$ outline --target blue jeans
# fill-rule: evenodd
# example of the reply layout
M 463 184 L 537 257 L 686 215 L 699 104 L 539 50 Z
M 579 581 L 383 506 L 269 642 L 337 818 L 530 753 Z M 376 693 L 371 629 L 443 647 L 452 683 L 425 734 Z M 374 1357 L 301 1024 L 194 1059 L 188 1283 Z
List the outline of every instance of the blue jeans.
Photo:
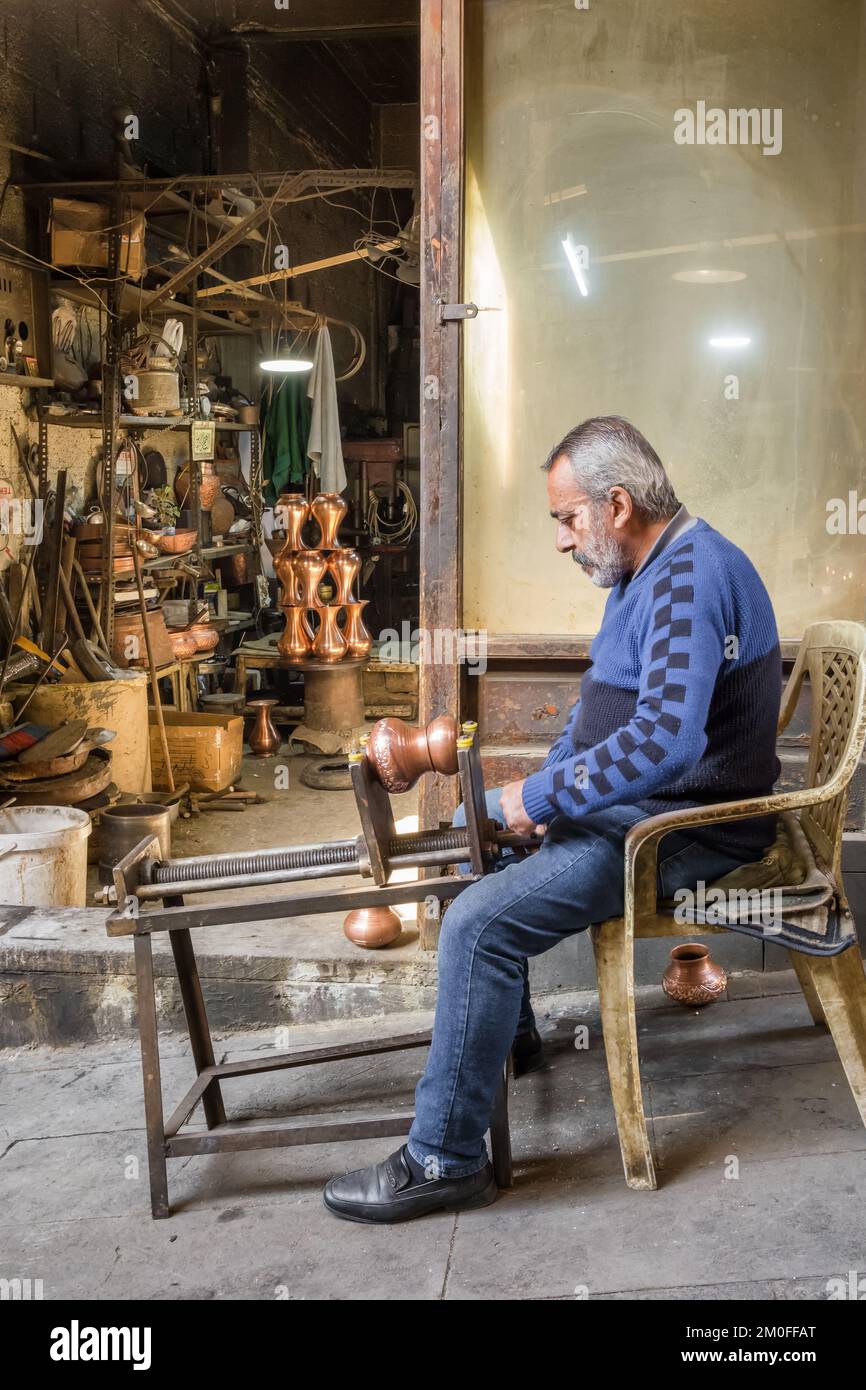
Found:
M 528 958 L 544 953 L 561 940 L 623 911 L 623 844 L 626 832 L 648 814 L 636 806 L 619 806 L 573 821 L 558 816 L 551 820 L 539 851 L 522 857 L 511 855 L 501 867 L 464 890 L 451 904 L 443 919 L 438 952 L 438 992 L 432 1040 L 425 1071 L 417 1086 L 415 1116 L 407 1142 L 412 1158 L 438 1176 L 457 1177 L 474 1173 L 488 1162 L 485 1140 L 497 1086 L 516 1032 L 532 1021 L 528 984 Z M 741 860 L 699 844 L 678 831 L 663 839 L 659 852 L 659 891 L 668 898 L 680 887 L 694 887 L 699 879 L 710 882 L 733 869 Z M 488 815 L 501 821 L 498 790 L 487 795 Z

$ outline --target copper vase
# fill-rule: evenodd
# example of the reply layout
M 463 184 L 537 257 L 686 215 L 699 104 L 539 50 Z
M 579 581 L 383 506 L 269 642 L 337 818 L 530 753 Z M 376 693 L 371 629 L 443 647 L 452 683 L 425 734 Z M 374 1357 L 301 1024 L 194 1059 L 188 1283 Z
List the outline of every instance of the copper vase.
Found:
M 320 624 L 313 641 L 312 655 L 323 662 L 336 662 L 346 655 L 347 649 L 346 641 L 336 622 L 340 609 L 332 605 L 325 605 L 317 610 L 320 620 Z
M 282 605 L 296 604 L 298 596 L 298 583 L 294 568 L 294 561 L 296 550 L 287 541 L 284 547 L 274 558 L 274 569 L 282 591 Z
M 309 511 L 320 526 L 321 536 L 318 548 L 324 550 L 341 549 L 338 534 L 339 525 L 347 511 L 347 502 L 337 493 L 321 493 L 314 498 Z
M 301 660 L 309 656 L 312 649 L 314 635 L 307 618 L 306 609 L 299 607 L 284 606 L 283 610 L 286 620 L 286 624 L 278 645 L 280 656 L 293 661 Z
M 274 698 L 261 698 L 248 701 L 249 706 L 255 710 L 255 723 L 248 740 L 250 751 L 256 757 L 271 757 L 277 753 L 281 745 L 281 737 L 270 717 L 270 709 L 279 702 Z
M 373 725 L 367 745 L 366 755 L 378 780 L 389 792 L 398 793 L 408 791 L 423 773 L 433 771 L 452 776 L 458 771 L 457 752 L 458 725 L 452 715 L 440 715 L 425 726 L 411 726 L 399 719 L 390 717 L 379 720 Z
M 304 548 L 301 539 L 301 530 L 309 515 L 309 505 L 303 494 L 290 493 L 280 495 L 276 504 L 275 513 L 277 519 L 284 522 L 286 534 L 285 551 L 298 551 Z
M 337 606 L 345 606 L 353 603 L 352 588 L 360 569 L 361 559 L 357 551 L 350 549 L 340 549 L 328 556 L 327 567 L 336 584 L 336 592 L 333 601 Z
M 662 987 L 669 998 L 688 1007 L 702 1006 L 713 1002 L 721 997 L 727 987 L 727 975 L 722 967 L 710 959 L 708 946 L 699 943 L 684 943 L 673 948 L 670 953 L 670 963 L 663 974 Z
M 370 652 L 372 645 L 372 638 L 363 621 L 362 614 L 369 600 L 363 600 L 358 602 L 345 604 L 347 615 L 343 633 L 350 656 L 365 656 Z
M 293 557 L 292 565 L 297 587 L 295 598 L 297 603 L 302 607 L 318 609 L 321 605 L 317 591 L 326 569 L 326 558 L 318 551 L 303 551 Z

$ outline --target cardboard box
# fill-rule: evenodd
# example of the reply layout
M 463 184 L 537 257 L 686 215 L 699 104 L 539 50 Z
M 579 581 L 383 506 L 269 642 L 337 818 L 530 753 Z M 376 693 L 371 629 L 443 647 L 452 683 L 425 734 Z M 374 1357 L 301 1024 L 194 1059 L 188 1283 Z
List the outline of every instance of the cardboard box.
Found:
M 244 720 L 241 716 L 204 713 L 184 713 L 171 709 L 164 709 L 163 715 L 175 783 L 188 782 L 194 791 L 223 791 L 239 778 L 242 766 Z M 152 778 L 155 787 L 164 788 L 169 784 L 155 711 L 151 708 L 149 714 Z
M 106 229 L 110 224 L 111 210 L 104 205 L 68 199 L 51 199 L 51 260 L 56 265 L 108 268 L 108 233 Z M 119 273 L 135 280 L 141 279 L 145 266 L 145 217 L 143 211 L 133 211 L 128 214 L 129 220 L 121 238 Z

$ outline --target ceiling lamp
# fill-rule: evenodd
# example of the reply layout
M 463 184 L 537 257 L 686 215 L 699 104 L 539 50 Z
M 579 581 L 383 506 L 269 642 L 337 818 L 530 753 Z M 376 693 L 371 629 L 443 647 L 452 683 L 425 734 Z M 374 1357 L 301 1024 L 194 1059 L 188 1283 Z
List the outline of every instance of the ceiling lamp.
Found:
M 299 373 L 311 370 L 314 364 L 311 360 L 288 356 L 265 360 L 259 363 L 260 370 L 267 372 L 283 374 Z

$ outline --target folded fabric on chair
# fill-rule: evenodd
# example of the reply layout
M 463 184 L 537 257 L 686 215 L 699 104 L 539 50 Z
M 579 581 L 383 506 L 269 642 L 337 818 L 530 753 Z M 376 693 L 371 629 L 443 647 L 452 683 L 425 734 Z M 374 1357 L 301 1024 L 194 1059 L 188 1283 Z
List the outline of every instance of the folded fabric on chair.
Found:
M 788 811 L 779 817 L 776 839 L 761 860 L 741 866 L 708 885 L 659 903 L 659 912 L 674 915 L 678 922 L 727 928 L 782 947 L 814 955 L 835 955 L 855 944 L 857 938 L 853 918 L 831 874 L 821 865 L 797 817 Z

